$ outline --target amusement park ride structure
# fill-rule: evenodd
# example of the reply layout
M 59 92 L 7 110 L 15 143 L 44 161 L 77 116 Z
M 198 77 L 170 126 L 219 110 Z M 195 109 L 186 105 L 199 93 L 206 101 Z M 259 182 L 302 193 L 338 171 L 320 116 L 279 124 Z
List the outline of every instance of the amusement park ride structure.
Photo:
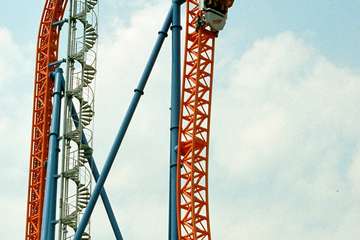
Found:
M 208 181 L 209 137 L 214 66 L 215 39 L 225 25 L 229 8 L 233 5 L 234 0 L 173 0 L 170 10 L 160 31 L 154 47 L 119 130 L 101 173 L 99 173 L 93 155 L 92 136 L 94 109 L 94 85 L 96 77 L 98 26 L 97 18 L 98 0 L 46 0 L 41 20 L 37 48 L 33 111 L 33 119 L 30 158 L 29 181 L 25 240 L 71 240 L 92 240 L 89 220 L 100 195 L 103 202 L 116 239 L 123 239 L 104 186 L 133 115 L 139 102 L 169 29 L 172 31 L 172 66 L 171 99 L 169 208 L 169 240 L 211 239 L 208 200 Z M 186 2 L 185 53 L 182 82 L 180 57 L 181 53 L 181 5 Z M 60 33 L 64 24 L 68 25 L 67 57 L 63 58 L 58 57 Z M 65 72 L 59 67 L 66 62 Z M 68 17 L 64 18 L 65 9 L 68 9 Z M 96 183 L 92 188 L 92 177 Z

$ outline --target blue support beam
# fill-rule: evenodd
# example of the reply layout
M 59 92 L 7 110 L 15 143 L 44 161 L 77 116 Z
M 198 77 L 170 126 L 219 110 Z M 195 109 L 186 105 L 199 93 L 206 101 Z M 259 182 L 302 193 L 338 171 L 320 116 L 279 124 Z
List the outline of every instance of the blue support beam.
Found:
M 172 21 L 172 8 L 168 14 L 164 23 L 161 30 L 159 31 L 159 35 L 156 42 L 141 78 L 137 87 L 134 91 L 134 95 L 118 132 L 106 161 L 103 169 L 96 184 L 88 204 L 82 217 L 77 230 L 74 237 L 74 240 L 81 240 L 81 237 L 88 223 L 97 201 L 100 193 L 108 176 L 122 142 L 127 131 L 128 127 L 142 95 L 147 82 L 154 66 L 164 41 L 166 37 Z
M 100 193 L 100 194 L 106 211 L 113 230 L 116 240 L 123 240 L 123 238 L 119 227 L 114 213 L 110 203 L 110 201 L 106 192 L 104 188 L 103 187 Z M 90 158 L 88 158 L 90 168 L 96 182 L 98 181 L 99 177 L 99 172 L 94 159 L 92 155 Z M 72 108 L 71 114 L 72 120 L 73 118 L 74 125 L 75 125 L 77 129 L 80 123 L 79 117 L 73 104 L 74 103 L 70 103 L 72 104 L 71 110 Z M 82 134 L 82 144 L 88 145 L 88 139 L 87 141 L 86 136 L 83 131 Z
M 41 236 L 41 240 L 54 240 L 55 238 L 56 210 L 57 192 L 58 166 L 59 150 L 59 141 L 61 102 L 63 86 L 64 79 L 63 76 L 63 71 L 61 68 L 57 68 L 51 77 L 54 81 L 53 104 L 52 114 L 51 121 L 51 126 L 49 140 L 49 148 L 47 166 L 46 180 L 45 191 L 45 197 L 44 202 L 42 223 Z
M 181 28 L 181 4 L 180 0 L 172 0 L 172 24 L 171 28 L 172 32 L 172 68 L 171 91 L 171 105 L 170 146 L 170 168 L 169 191 L 169 219 L 168 240 L 178 240 L 177 208 L 177 147 L 178 143 L 179 121 L 180 100 L 181 80 Z

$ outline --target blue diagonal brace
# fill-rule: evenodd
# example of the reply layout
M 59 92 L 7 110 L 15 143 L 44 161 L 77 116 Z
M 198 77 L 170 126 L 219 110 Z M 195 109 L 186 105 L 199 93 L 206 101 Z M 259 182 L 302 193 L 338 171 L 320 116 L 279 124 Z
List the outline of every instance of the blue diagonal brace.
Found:
M 112 208 L 107 194 L 104 188 L 102 188 L 100 194 L 106 211 L 113 230 L 116 240 L 123 240 L 123 238 L 120 230 L 114 213 Z M 93 175 L 96 182 L 98 181 L 99 177 L 99 172 L 94 159 L 92 155 L 88 159 L 91 171 Z M 71 105 L 72 103 L 71 110 L 72 108 L 71 115 L 74 123 L 76 127 L 77 128 L 78 128 L 80 121 L 77 113 L 73 104 L 72 102 Z M 82 134 L 82 144 L 88 144 L 88 142 L 86 138 L 86 136 L 83 131 Z
M 141 77 L 138 85 L 134 92 L 134 95 L 118 132 L 104 166 L 100 176 L 96 184 L 93 192 L 91 196 L 89 201 L 74 237 L 74 240 L 81 240 L 82 235 L 88 223 L 97 201 L 100 193 L 103 187 L 108 176 L 115 159 L 115 158 L 123 140 L 135 111 L 142 95 L 147 82 L 154 66 L 164 41 L 166 37 L 172 21 L 172 7 L 168 14 L 161 30 L 159 31 L 159 35 L 144 71 Z

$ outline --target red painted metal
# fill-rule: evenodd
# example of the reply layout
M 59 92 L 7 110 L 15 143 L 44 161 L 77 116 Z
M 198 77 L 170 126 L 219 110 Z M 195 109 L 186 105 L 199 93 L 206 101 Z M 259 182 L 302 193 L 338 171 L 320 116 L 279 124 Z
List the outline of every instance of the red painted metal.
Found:
M 187 14 L 184 74 L 183 73 L 181 104 L 180 108 L 178 165 L 177 172 L 177 204 L 178 232 L 179 240 L 188 240 L 192 239 L 211 240 L 210 229 L 208 195 L 208 173 L 209 139 L 212 87 L 213 79 L 214 55 L 216 33 L 208 30 L 204 27 L 197 29 L 197 23 L 198 17 L 202 14 L 199 8 L 199 0 L 187 0 Z
M 51 116 L 52 105 L 51 100 L 53 84 L 49 75 L 54 69 L 48 65 L 58 59 L 59 38 L 60 31 L 57 27 L 53 27 L 52 23 L 62 19 L 67 2 L 67 0 L 46 0 L 44 9 L 42 14 L 38 39 L 36 57 L 36 67 L 34 91 L 32 130 L 28 189 L 28 195 L 25 240 L 40 240 L 45 183 L 46 163 L 48 156 L 48 144 Z

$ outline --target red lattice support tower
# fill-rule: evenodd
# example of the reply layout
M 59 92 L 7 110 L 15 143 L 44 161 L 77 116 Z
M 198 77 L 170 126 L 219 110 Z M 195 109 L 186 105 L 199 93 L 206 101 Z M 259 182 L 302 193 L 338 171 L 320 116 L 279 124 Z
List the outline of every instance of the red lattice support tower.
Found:
M 25 240 L 40 240 L 45 185 L 46 163 L 48 156 L 48 145 L 52 106 L 51 100 L 53 84 L 50 78 L 50 73 L 55 69 L 49 66 L 50 63 L 57 61 L 58 57 L 59 37 L 60 32 L 58 27 L 52 27 L 53 23 L 62 19 L 66 5 L 67 0 L 46 0 L 44 9 L 42 14 L 37 44 L 35 77 L 33 109 L 32 132 L 31 142 L 28 193 Z
M 177 177 L 178 175 L 177 188 L 177 208 L 179 239 L 184 240 L 196 239 L 205 240 L 211 240 L 210 229 L 208 195 L 208 173 L 209 139 L 212 87 L 213 78 L 214 56 L 215 41 L 216 33 L 206 30 L 205 27 L 197 29 L 197 23 L 198 17 L 202 14 L 199 8 L 199 0 L 187 0 L 187 16 L 184 72 L 182 86 L 182 91 L 180 113 L 179 143 Z

